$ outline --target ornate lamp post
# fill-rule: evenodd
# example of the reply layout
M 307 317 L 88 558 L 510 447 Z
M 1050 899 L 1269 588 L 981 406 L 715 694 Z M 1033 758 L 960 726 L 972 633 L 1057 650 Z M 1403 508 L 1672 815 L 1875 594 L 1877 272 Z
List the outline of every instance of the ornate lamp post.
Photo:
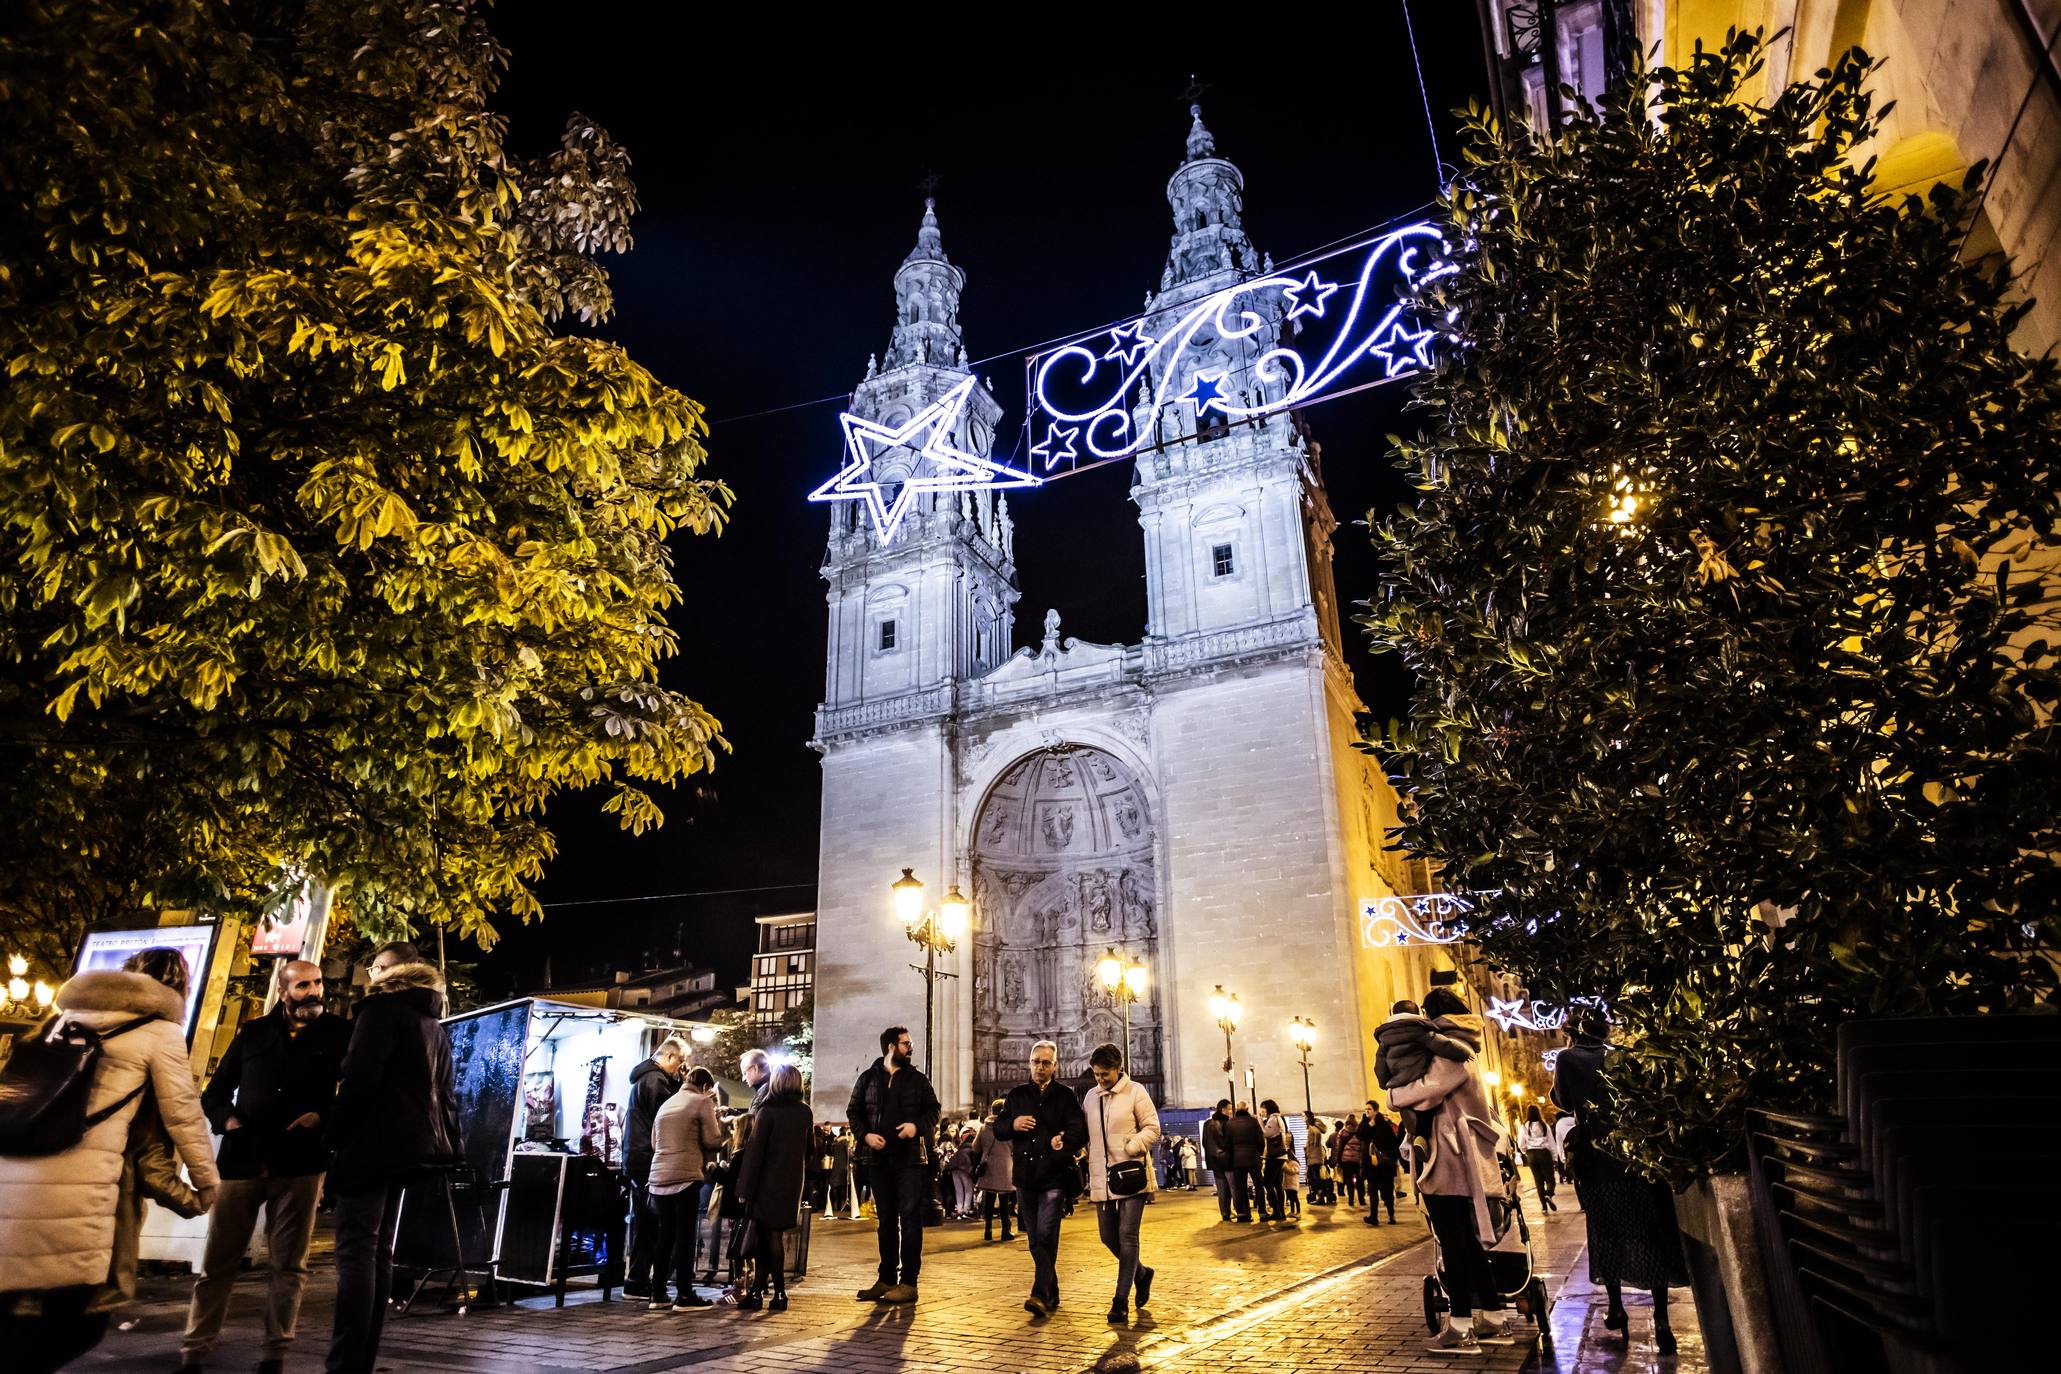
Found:
M 44 1014 L 54 999 L 55 989 L 46 982 L 37 979 L 32 985 L 26 976 L 29 970 L 28 960 L 23 955 L 11 954 L 7 961 L 8 976 L 4 990 L 4 999 L 0 999 L 0 1013 L 26 1020 Z
M 1227 1093 L 1235 1103 L 1237 1096 L 1233 1068 L 1232 1035 L 1238 1024 L 1240 1008 L 1236 994 L 1226 993 L 1220 983 L 1215 987 L 1210 999 L 1210 1007 L 1218 1026 L 1224 1032 L 1226 1051 L 1223 1068 L 1227 1075 Z
M 1143 963 L 1125 956 L 1121 958 L 1114 949 L 1109 949 L 1097 965 L 1098 978 L 1108 995 L 1121 1006 L 1123 1017 L 1123 1047 L 1126 1069 L 1130 1069 L 1129 1012 L 1131 1004 L 1142 999 L 1149 985 L 1149 969 Z
M 903 868 L 901 878 L 891 885 L 897 914 L 904 924 L 907 937 L 925 950 L 925 963 L 910 966 L 925 977 L 926 986 L 925 1019 L 925 1072 L 935 1074 L 934 1033 L 935 980 L 958 975 L 936 967 L 938 955 L 951 953 L 970 925 L 970 904 L 953 883 L 939 907 L 924 911 L 923 885 L 910 868 Z
M 1314 1022 L 1298 1016 L 1292 1020 L 1290 1032 L 1291 1039 L 1298 1049 L 1305 1087 L 1305 1122 L 1313 1115 L 1313 1109 L 1309 1074 L 1310 1066 L 1310 1052 L 1316 1042 L 1317 1034 Z

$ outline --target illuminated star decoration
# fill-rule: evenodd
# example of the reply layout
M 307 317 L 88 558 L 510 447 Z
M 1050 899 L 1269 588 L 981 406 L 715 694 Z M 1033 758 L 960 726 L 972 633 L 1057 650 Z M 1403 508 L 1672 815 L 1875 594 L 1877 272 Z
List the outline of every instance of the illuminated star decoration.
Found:
M 1197 372 L 1190 389 L 1178 399 L 1193 401 L 1198 419 L 1212 408 L 1228 415 L 1223 398 L 1221 385 L 1227 374 L 1222 371 L 1212 373 Z
M 1430 329 L 1410 330 L 1400 319 L 1390 326 L 1387 333 L 1373 342 L 1367 351 L 1381 359 L 1386 367 L 1386 376 L 1391 377 L 1415 367 L 1429 367 L 1428 348 L 1432 333 Z
M 1485 1014 L 1495 1021 L 1503 1031 L 1507 1032 L 1517 1026 L 1531 1031 L 1539 1028 L 1530 1013 L 1530 1009 L 1524 1001 L 1507 999 L 1491 996 L 1491 1006 Z
M 1283 294 L 1291 306 L 1286 318 L 1291 321 L 1304 314 L 1322 317 L 1324 313 L 1324 300 L 1340 288 L 1335 284 L 1322 282 L 1313 269 L 1302 282 L 1284 289 Z
M 999 489 L 1041 486 L 1041 478 L 953 447 L 951 438 L 976 380 L 970 376 L 895 430 L 846 412 L 840 415 L 850 459 L 845 467 L 809 495 L 814 502 L 863 501 L 872 515 L 883 543 L 889 543 L 920 492 L 942 492 L 995 488 Z M 877 456 L 902 448 L 915 448 L 917 463 L 910 476 L 898 483 L 882 483 L 870 475 Z M 923 475 L 918 469 L 926 459 L 933 471 Z M 889 484 L 898 487 L 890 501 L 885 492 Z
M 1077 458 L 1074 439 L 1080 430 L 1080 426 L 1063 426 L 1055 423 L 1048 427 L 1044 438 L 1032 446 L 1030 451 L 1033 456 L 1042 459 L 1044 470 L 1049 472 L 1060 463 L 1070 461 Z
M 1151 350 L 1159 341 L 1144 333 L 1143 320 L 1127 325 L 1114 327 L 1109 331 L 1114 344 L 1103 356 L 1104 360 L 1121 362 L 1126 369 L 1134 366 L 1138 358 Z

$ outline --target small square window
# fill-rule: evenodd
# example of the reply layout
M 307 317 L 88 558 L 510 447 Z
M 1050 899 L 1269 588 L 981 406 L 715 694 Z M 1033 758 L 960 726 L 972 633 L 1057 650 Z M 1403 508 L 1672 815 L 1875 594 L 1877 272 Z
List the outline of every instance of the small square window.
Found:
M 1213 545 L 1212 554 L 1212 577 L 1221 578 L 1231 576 L 1235 571 L 1235 562 L 1233 546 L 1228 543 Z
M 891 618 L 879 622 L 878 649 L 883 652 L 895 650 L 897 643 L 897 622 Z

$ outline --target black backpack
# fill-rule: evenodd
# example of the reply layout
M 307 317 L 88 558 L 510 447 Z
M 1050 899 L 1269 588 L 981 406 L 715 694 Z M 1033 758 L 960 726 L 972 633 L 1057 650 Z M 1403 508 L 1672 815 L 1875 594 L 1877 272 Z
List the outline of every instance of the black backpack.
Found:
M 36 1157 L 56 1155 L 80 1143 L 86 1132 L 121 1110 L 141 1095 L 148 1081 L 99 1111 L 89 1112 L 87 1106 L 106 1041 L 156 1019 L 148 1014 L 101 1032 L 72 1020 L 52 1031 L 46 1027 L 18 1040 L 0 1078 L 0 1156 Z

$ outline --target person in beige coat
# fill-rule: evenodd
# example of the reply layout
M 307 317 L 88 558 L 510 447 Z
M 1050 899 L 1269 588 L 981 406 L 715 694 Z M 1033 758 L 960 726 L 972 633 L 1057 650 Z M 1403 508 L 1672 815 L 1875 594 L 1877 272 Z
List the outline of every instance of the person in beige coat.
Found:
M 1482 1033 L 1481 1020 L 1448 988 L 1435 986 L 1423 1001 L 1423 1014 L 1434 1018 L 1436 1029 L 1467 1047 L 1466 1060 L 1433 1057 L 1423 1078 L 1388 1086 L 1393 1105 L 1418 1111 L 1419 1137 L 1426 1143 L 1423 1158 L 1414 1160 L 1418 1194 L 1438 1243 L 1444 1284 L 1451 1302 L 1450 1320 L 1443 1321 L 1433 1349 L 1470 1348 L 1479 1338 L 1501 1336 L 1504 1324 L 1493 1314 L 1503 1306 L 1485 1251 L 1497 1235 L 1488 1200 L 1503 1198 L 1499 1156 L 1508 1140 L 1491 1105 L 1478 1060 Z
M 690 1277 L 698 1243 L 700 1208 L 706 1165 L 726 1138 L 716 1112 L 714 1078 L 706 1068 L 697 1067 L 688 1072 L 684 1085 L 656 1111 L 651 1132 L 652 1154 L 647 1185 L 658 1225 L 652 1264 L 647 1311 L 688 1310 L 712 1305 L 694 1291 Z M 677 1285 L 677 1300 L 668 1298 L 667 1288 L 669 1274 Z
M 1139 1310 L 1147 1306 L 1155 1271 L 1140 1262 L 1140 1234 L 1143 1212 L 1156 1190 L 1152 1156 L 1163 1130 L 1149 1093 L 1123 1072 L 1123 1052 L 1113 1044 L 1102 1044 L 1092 1052 L 1089 1063 L 1096 1083 L 1084 1095 L 1083 1108 L 1088 1130 L 1089 1197 L 1095 1205 L 1101 1241 L 1118 1260 L 1117 1286 L 1108 1318 L 1112 1324 L 1128 1323 L 1133 1286 Z M 1131 1193 L 1111 1189 L 1111 1168 L 1135 1160 L 1143 1169 L 1142 1187 Z
M 7 1349 L 10 1370 L 56 1369 L 96 1345 L 111 1311 L 125 1299 L 124 1278 L 132 1290 L 137 1197 L 142 1178 L 164 1180 L 163 1159 L 151 1150 L 161 1129 L 191 1177 L 197 1205 L 210 1206 L 218 1183 L 210 1137 L 190 1067 L 183 1029 L 186 970 L 183 957 L 171 950 L 148 950 L 134 956 L 124 970 L 83 972 L 65 983 L 54 998 L 61 1019 L 86 1025 L 106 1036 L 88 1101 L 89 1114 L 122 1104 L 61 1153 L 38 1157 L 0 1157 L 0 1348 Z M 163 1124 L 137 1125 L 148 1101 Z

